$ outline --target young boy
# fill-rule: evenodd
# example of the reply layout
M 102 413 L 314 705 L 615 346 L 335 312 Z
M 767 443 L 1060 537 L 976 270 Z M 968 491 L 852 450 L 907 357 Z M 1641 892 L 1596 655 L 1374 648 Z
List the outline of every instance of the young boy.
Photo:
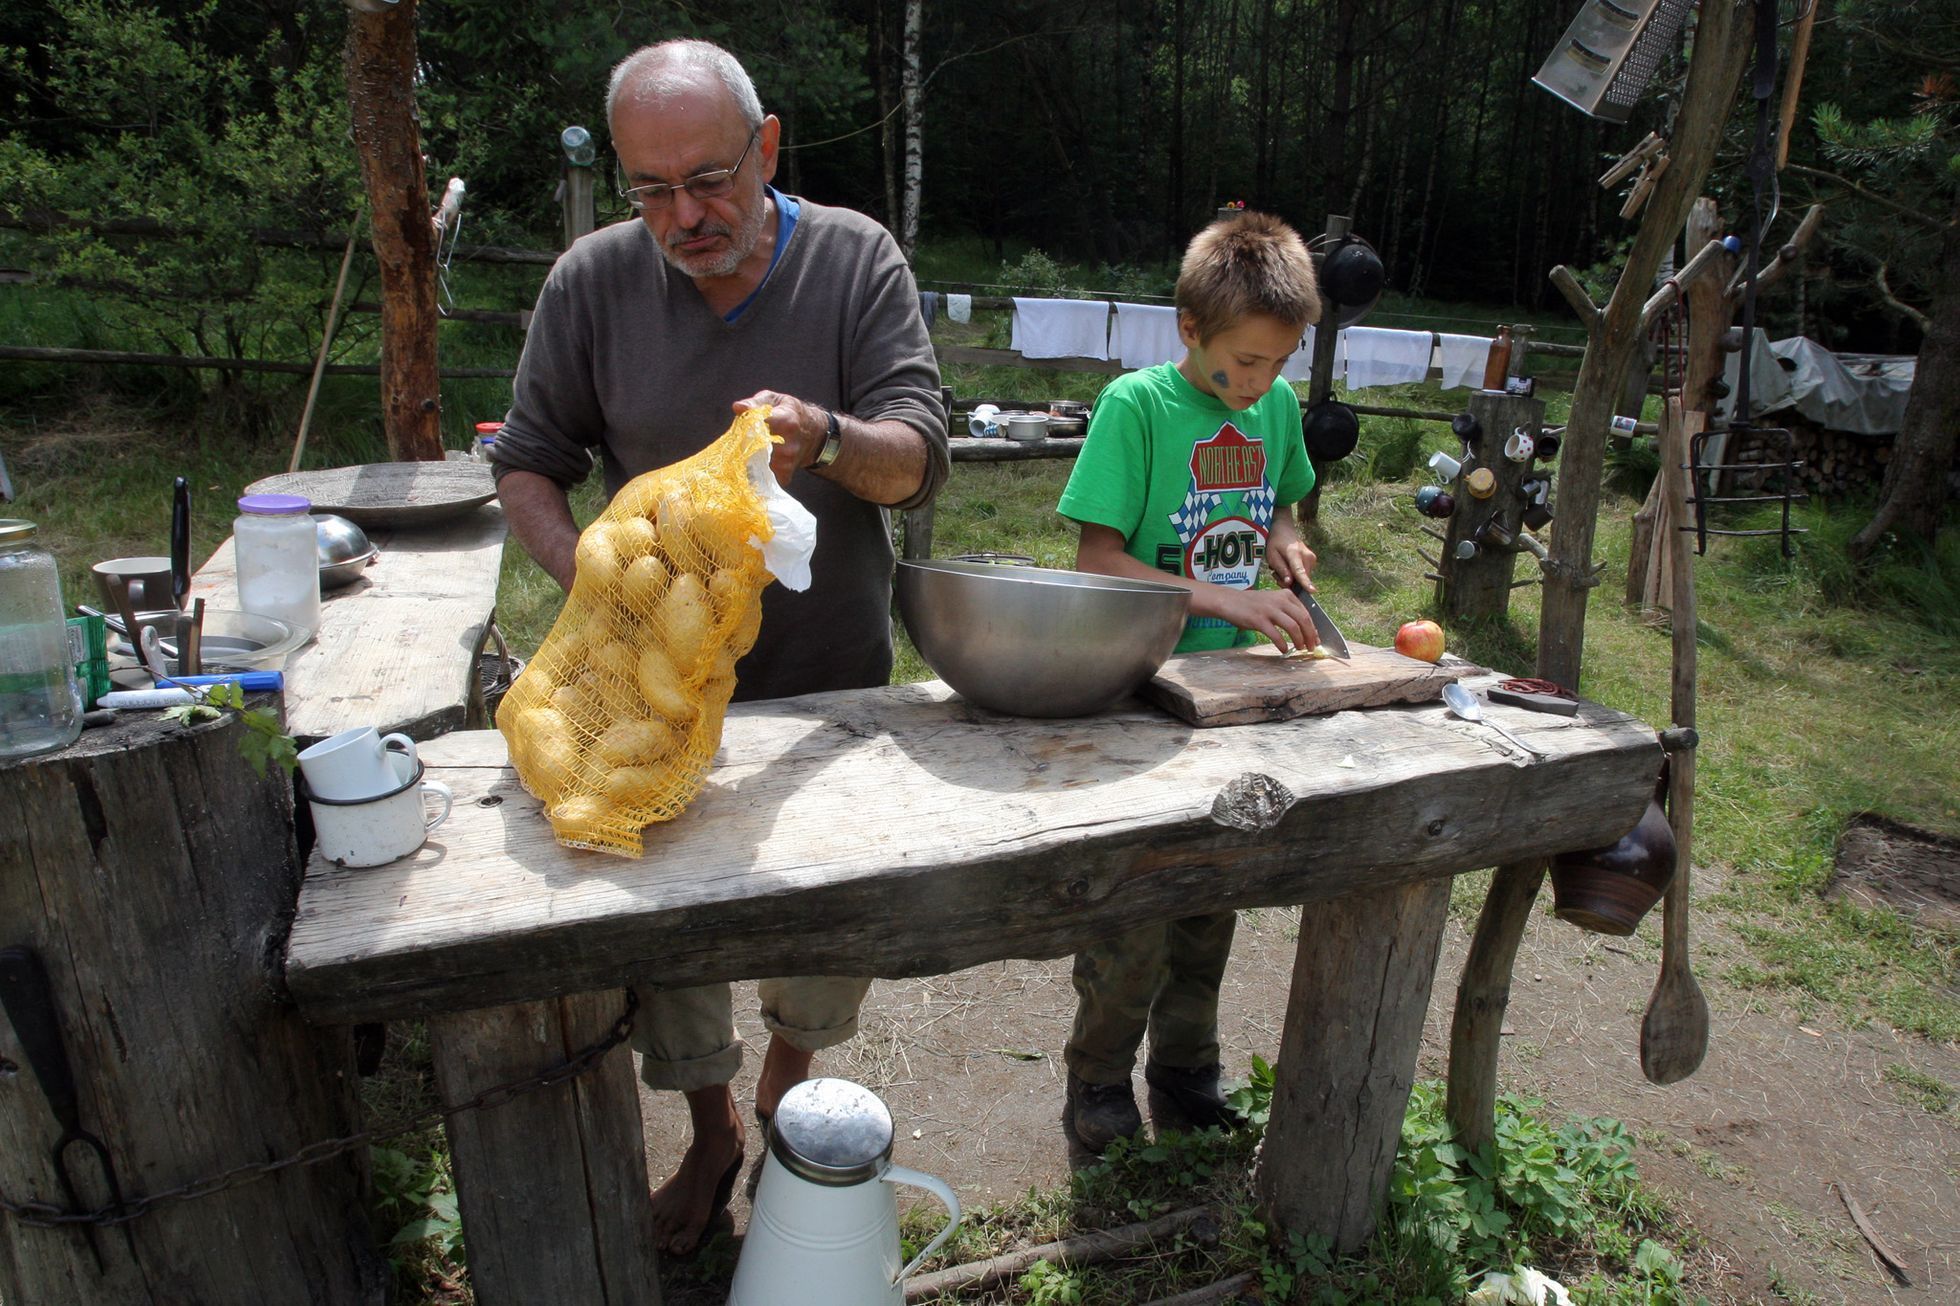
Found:
M 1310 491 L 1315 479 L 1303 446 L 1299 401 L 1278 373 L 1320 310 L 1311 256 L 1296 231 L 1270 215 L 1248 212 L 1213 223 L 1193 239 L 1183 259 L 1174 297 L 1185 358 L 1121 376 L 1100 394 L 1083 448 L 1057 509 L 1080 526 L 1077 570 L 1179 584 L 1193 593 L 1179 652 L 1232 647 L 1267 638 L 1283 650 L 1317 643 L 1305 606 L 1287 589 L 1255 589 L 1262 557 L 1281 587 L 1308 582 L 1315 558 L 1298 534 L 1290 508 Z M 1075 1143 L 1099 1154 L 1117 1137 L 1136 1136 L 1143 1126 L 1130 1084 L 1136 1054 L 1147 1028 L 1152 1048 L 1145 1069 L 1153 1117 L 1161 1127 L 1237 1125 L 1219 1087 L 1218 993 L 1236 922 L 1228 910 L 1159 922 L 1101 942 L 1077 955 L 1072 976 L 1079 1004 L 1065 1053 L 1068 1073 L 1064 1129 Z

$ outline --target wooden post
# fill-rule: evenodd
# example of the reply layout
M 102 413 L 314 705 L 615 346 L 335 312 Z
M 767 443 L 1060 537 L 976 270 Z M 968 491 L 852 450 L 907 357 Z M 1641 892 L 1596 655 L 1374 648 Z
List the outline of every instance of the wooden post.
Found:
M 378 12 L 352 6 L 345 62 L 353 132 L 369 203 L 371 235 L 382 287 L 381 407 L 389 455 L 397 461 L 441 460 L 434 227 L 427 191 L 415 109 L 415 0 Z
M 1450 880 L 1441 877 L 1307 905 L 1303 911 L 1269 1122 L 1255 1179 L 1260 1201 L 1274 1226 L 1305 1235 L 1324 1233 L 1341 1253 L 1360 1249 L 1373 1234 L 1393 1167 L 1448 907 Z
M 1323 288 L 1320 295 L 1320 316 L 1315 328 L 1307 407 L 1329 398 L 1332 392 L 1334 360 L 1338 344 L 1338 322 L 1340 306 L 1331 299 Z M 1318 503 L 1322 487 L 1323 467 L 1314 463 L 1315 486 L 1296 507 L 1296 519 L 1303 529 L 1317 522 Z M 1325 220 L 1325 237 L 1330 243 L 1347 235 L 1351 226 L 1351 217 L 1329 213 Z M 1317 255 L 1316 272 L 1320 268 Z
M 583 1076 L 485 1109 L 451 1115 L 447 1127 L 460 1209 L 469 1243 L 472 1289 L 482 1306 L 556 1302 L 609 1306 L 660 1306 L 638 1090 L 629 1050 L 621 1046 Z M 611 991 L 430 1018 L 428 1028 L 439 1089 L 445 1102 L 459 1103 L 494 1085 L 525 1078 L 602 1039 L 623 1008 L 623 994 Z
M 1505 456 L 1503 447 L 1514 431 L 1524 430 L 1535 442 L 1542 426 L 1544 406 L 1538 399 L 1479 389 L 1468 398 L 1468 409 L 1482 427 L 1481 441 L 1451 488 L 1456 507 L 1448 521 L 1437 598 L 1449 621 L 1486 621 L 1506 617 L 1514 572 L 1516 549 L 1478 538 L 1481 528 L 1493 521 L 1513 537 L 1522 530 L 1521 519 L 1526 503 L 1519 487 L 1534 474 L 1535 462 L 1516 463 Z M 1465 484 L 1476 468 L 1487 468 L 1495 475 L 1495 492 L 1487 499 L 1475 498 Z M 1455 551 L 1462 541 L 1477 543 L 1477 552 L 1469 558 L 1456 558 Z
M 67 750 L 0 767 L 0 946 L 27 946 L 41 958 L 53 981 L 60 1033 L 78 1092 L 80 1124 L 106 1144 L 125 1200 L 159 1193 L 360 1131 L 350 1030 L 305 1025 L 284 996 L 279 966 L 301 879 L 289 783 L 276 768 L 262 779 L 244 762 L 236 719 L 180 729 L 149 718 L 89 731 Z M 0 1217 L 0 1298 L 9 1303 L 87 1302 L 94 1306 L 155 1303 L 382 1302 L 390 1276 L 373 1247 L 365 1215 L 366 1146 L 190 1200 L 163 1202 L 123 1227 L 97 1229 L 101 1270 L 80 1233 Z M 0 1159 L 0 1189 L 9 1201 L 66 1204 L 50 1155 L 61 1132 L 9 1020 L 0 1020 Z M 106 1184 L 90 1150 L 71 1144 L 65 1155 L 86 1207 L 108 1204 Z
M 1541 614 L 1537 675 L 1577 690 L 1587 597 L 1596 582 L 1591 563 L 1606 433 L 1618 383 L 1637 348 L 1645 293 L 1704 181 L 1736 93 L 1753 32 L 1753 5 L 1737 0 L 1704 3 L 1672 152 L 1673 166 L 1659 179 L 1606 310 L 1595 307 L 1565 268 L 1554 269 L 1551 278 L 1588 326 L 1588 341 L 1561 450 L 1559 512 L 1553 532 L 1554 571 L 1548 575 Z M 1498 1039 L 1509 991 L 1510 968 L 1544 870 L 1539 861 L 1499 865 L 1460 983 L 1449 1073 L 1450 1117 L 1461 1141 L 1474 1148 L 1492 1137 Z

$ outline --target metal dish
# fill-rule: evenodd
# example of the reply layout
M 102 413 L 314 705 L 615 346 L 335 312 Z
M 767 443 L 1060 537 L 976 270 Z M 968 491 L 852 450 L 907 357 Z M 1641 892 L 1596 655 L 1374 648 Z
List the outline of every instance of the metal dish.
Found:
M 279 619 L 246 612 L 206 608 L 198 652 L 205 673 L 235 670 L 282 668 L 286 656 L 312 636 L 312 631 L 299 629 Z M 158 651 L 168 664 L 175 664 L 178 654 L 176 631 L 178 612 L 138 612 L 139 627 L 154 625 L 158 628 Z M 137 656 L 127 639 L 111 639 L 109 651 L 123 657 Z
M 246 494 L 288 494 L 306 497 L 315 511 L 338 515 L 364 528 L 433 525 L 462 515 L 496 498 L 494 475 L 489 465 L 462 461 L 369 464 L 282 474 L 265 478 L 246 487 Z
M 1020 441 L 1037 441 L 1047 437 L 1050 418 L 1044 413 L 1016 413 L 1002 415 L 1003 432 L 1008 438 Z
M 355 523 L 343 517 L 330 514 L 319 514 L 315 516 L 319 566 L 319 583 L 323 591 L 340 588 L 357 581 L 379 554 L 365 532 Z
M 1123 698 L 1154 674 L 1176 646 L 1188 615 L 1189 592 L 1175 585 L 1036 567 L 934 560 L 899 562 L 896 589 L 900 615 L 920 655 L 941 679 L 970 701 L 1006 714 L 1035 717 L 1071 717 L 1093 714 Z

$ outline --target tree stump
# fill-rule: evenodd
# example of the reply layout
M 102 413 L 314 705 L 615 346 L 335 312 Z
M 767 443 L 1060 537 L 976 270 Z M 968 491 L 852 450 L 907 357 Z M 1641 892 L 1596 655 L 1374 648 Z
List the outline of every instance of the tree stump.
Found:
M 87 732 L 67 750 L 0 766 L 0 947 L 31 947 L 50 973 L 61 1034 L 76 1085 L 81 1126 L 106 1142 L 125 1200 L 159 1193 L 242 1166 L 272 1161 L 360 1128 L 349 1031 L 307 1026 L 284 1000 L 280 966 L 301 878 L 289 782 L 275 767 L 262 779 L 243 761 L 235 718 L 184 729 L 147 719 Z M 366 1148 L 330 1160 L 286 1170 L 199 1198 L 161 1203 L 126 1225 L 95 1229 L 102 1267 L 78 1229 L 37 1227 L 20 1216 L 0 1215 L 0 1299 L 8 1303 L 150 1303 L 381 1302 L 387 1268 L 373 1250 L 365 1215 Z M 51 1153 L 61 1131 L 10 1022 L 0 1018 L 0 1191 L 8 1202 L 66 1204 Z M 95 1210 L 109 1201 L 99 1164 L 84 1146 L 66 1149 L 82 1205 Z

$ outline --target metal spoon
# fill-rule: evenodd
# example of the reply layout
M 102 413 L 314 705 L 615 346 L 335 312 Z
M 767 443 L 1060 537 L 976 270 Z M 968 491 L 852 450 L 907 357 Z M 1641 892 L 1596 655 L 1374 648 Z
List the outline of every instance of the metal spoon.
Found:
M 1469 722 L 1487 725 L 1525 752 L 1542 758 L 1549 755 L 1527 743 L 1493 720 L 1486 719 L 1474 694 L 1460 683 L 1453 681 L 1445 684 L 1443 688 L 1443 697 L 1449 711 L 1454 715 Z

